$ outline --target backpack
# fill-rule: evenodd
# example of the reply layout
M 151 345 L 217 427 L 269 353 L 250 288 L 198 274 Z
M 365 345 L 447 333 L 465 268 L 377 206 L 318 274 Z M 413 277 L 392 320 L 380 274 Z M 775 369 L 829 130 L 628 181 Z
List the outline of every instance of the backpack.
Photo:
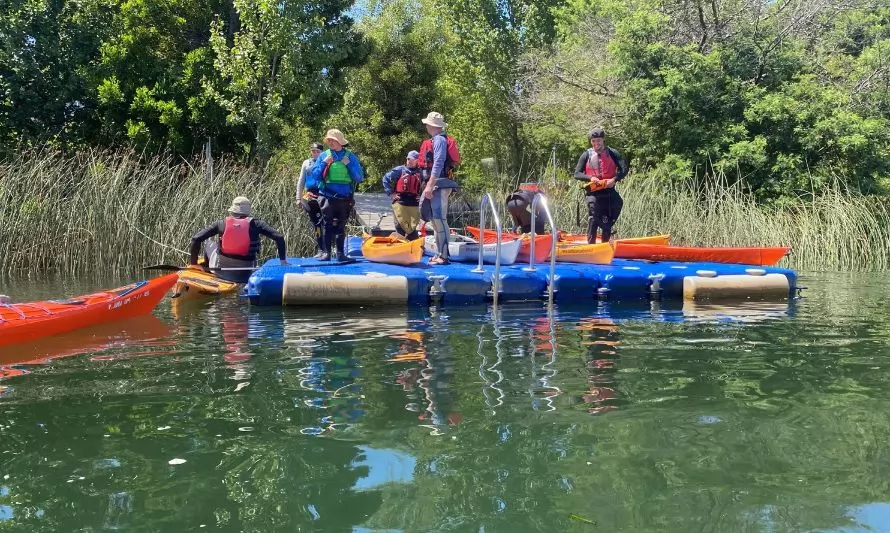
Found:
M 445 136 L 447 143 L 447 149 L 444 170 L 446 174 L 452 173 L 459 165 L 461 161 L 461 155 L 455 139 L 451 136 L 446 135 L 444 132 L 439 134 Z M 432 139 L 425 139 L 422 143 L 419 151 L 420 155 L 419 162 L 419 166 L 427 170 L 431 169 L 433 165 L 433 148 Z

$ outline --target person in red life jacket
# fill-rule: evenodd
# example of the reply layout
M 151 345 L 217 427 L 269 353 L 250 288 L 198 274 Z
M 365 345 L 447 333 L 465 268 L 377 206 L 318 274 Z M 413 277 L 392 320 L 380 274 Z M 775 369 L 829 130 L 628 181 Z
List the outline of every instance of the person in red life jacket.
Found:
M 328 260 L 332 258 L 332 244 L 336 243 L 336 261 L 350 261 L 345 252 L 346 224 L 354 206 L 354 192 L 356 185 L 364 181 L 364 172 L 356 155 L 345 147 L 348 143 L 340 129 L 329 129 L 323 139 L 329 148 L 319 156 L 307 176 L 306 188 L 318 188 L 319 201 L 324 225 L 323 238 L 323 253 L 317 259 Z
M 601 128 L 595 128 L 589 134 L 590 147 L 581 155 L 575 168 L 574 178 L 584 183 L 587 196 L 588 210 L 588 244 L 596 242 L 598 228 L 601 232 L 601 242 L 608 242 L 611 238 L 613 225 L 617 221 L 623 206 L 623 200 L 614 186 L 628 174 L 628 166 L 617 151 L 605 145 L 605 131 Z
M 420 197 L 423 186 L 421 170 L 418 165 L 419 153 L 412 150 L 407 154 L 406 163 L 390 170 L 383 178 L 384 192 L 392 198 L 392 207 L 396 223 L 394 228 L 398 234 L 408 240 L 414 240 L 420 237 L 417 230 L 420 220 Z
M 512 217 L 514 224 L 514 232 L 525 233 L 530 233 L 532 228 L 530 208 L 536 195 L 540 194 L 545 195 L 544 191 L 538 184 L 532 183 L 523 183 L 513 192 L 506 198 L 506 206 Z M 544 234 L 546 218 L 540 203 L 535 218 L 535 234 Z
M 460 162 L 460 154 L 455 140 L 443 132 L 447 125 L 442 114 L 432 111 L 422 120 L 430 137 L 422 143 L 420 151 L 420 165 L 426 175 L 426 184 L 422 193 L 421 218 L 431 222 L 435 235 L 437 255 L 428 262 L 433 265 L 449 264 L 448 247 L 448 239 L 449 229 L 447 221 L 448 199 L 452 190 L 459 188 L 453 178 L 454 172 Z
M 203 246 L 208 262 L 208 267 L 221 278 L 240 283 L 246 283 L 251 273 L 250 268 L 255 267 L 260 245 L 260 235 L 266 236 L 276 243 L 280 263 L 286 266 L 286 244 L 283 235 L 264 222 L 251 216 L 251 201 L 245 197 L 241 196 L 235 198 L 226 218 L 215 222 L 192 237 L 190 249 L 190 267 L 198 268 L 198 259 L 203 242 L 218 234 L 220 242 L 212 241 Z M 245 269 L 243 270 L 224 270 L 226 269 Z
M 315 142 L 310 145 L 310 157 L 305 160 L 302 164 L 298 181 L 297 194 L 297 198 L 303 209 L 307 214 L 314 229 L 318 252 L 313 257 L 318 260 L 324 253 L 323 236 L 323 225 L 317 188 L 310 189 L 305 186 L 307 175 L 316 161 L 319 155 L 322 153 L 323 147 L 320 143 Z

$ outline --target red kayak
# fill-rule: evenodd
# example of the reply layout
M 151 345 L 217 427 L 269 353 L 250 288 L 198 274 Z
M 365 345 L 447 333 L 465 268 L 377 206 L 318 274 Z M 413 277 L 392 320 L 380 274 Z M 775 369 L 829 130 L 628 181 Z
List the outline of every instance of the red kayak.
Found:
M 178 273 L 172 273 L 155 279 L 138 282 L 115 289 L 64 300 L 54 300 L 16 304 L 0 304 L 0 346 L 13 344 L 56 335 L 91 326 L 146 314 L 152 311 L 178 280 Z
M 519 263 L 528 262 L 531 251 L 531 240 L 529 234 L 518 234 L 502 231 L 502 241 L 517 239 L 523 239 L 516 262 Z M 535 236 L 535 263 L 541 263 L 546 261 L 550 254 L 552 243 L 552 234 L 540 234 Z M 488 244 L 496 242 L 497 237 L 496 230 L 486 229 L 482 240 L 484 244 Z M 479 227 L 467 226 L 465 230 L 477 240 L 480 240 L 480 232 Z
M 655 261 L 700 262 L 744 264 L 762 266 L 773 266 L 788 253 L 791 247 L 691 247 L 664 245 L 640 244 L 625 244 L 620 242 L 616 242 L 615 257 L 625 259 L 639 259 Z

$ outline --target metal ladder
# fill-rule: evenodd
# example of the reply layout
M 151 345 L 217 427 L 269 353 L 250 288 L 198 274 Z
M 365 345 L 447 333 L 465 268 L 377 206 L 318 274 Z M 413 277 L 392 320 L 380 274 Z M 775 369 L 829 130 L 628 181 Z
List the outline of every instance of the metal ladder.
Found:
M 486 193 L 482 198 L 480 205 L 480 226 L 478 260 L 478 267 L 471 272 L 478 273 L 484 273 L 483 262 L 484 236 L 484 232 L 486 228 L 486 205 L 490 208 L 496 228 L 495 268 L 492 283 L 492 288 L 493 304 L 497 306 L 500 287 L 500 255 L 502 240 L 502 225 L 498 214 L 495 208 L 493 199 L 490 193 Z
M 535 233 L 537 209 L 540 204 L 548 222 L 549 222 L 552 236 L 551 242 L 550 265 L 547 287 L 549 304 L 553 303 L 557 238 L 556 227 L 548 204 L 547 197 L 539 193 L 534 196 L 531 207 L 531 228 L 530 239 L 531 237 L 530 249 L 529 266 L 522 269 L 528 272 L 534 272 L 538 269 L 534 266 L 535 252 Z

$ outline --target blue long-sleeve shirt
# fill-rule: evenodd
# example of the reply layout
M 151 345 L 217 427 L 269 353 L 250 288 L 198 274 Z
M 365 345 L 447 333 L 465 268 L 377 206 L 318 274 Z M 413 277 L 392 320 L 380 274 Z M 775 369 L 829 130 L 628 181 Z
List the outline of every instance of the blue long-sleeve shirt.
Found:
M 430 173 L 430 177 L 434 178 L 438 178 L 442 176 L 447 156 L 447 140 L 444 134 L 438 134 L 432 137 L 433 153 L 433 164 Z
M 332 150 L 325 151 L 317 158 L 306 178 L 305 188 L 310 190 L 317 188 L 320 195 L 329 198 L 348 198 L 353 195 L 354 185 L 361 183 L 364 179 L 364 174 L 358 158 L 354 153 L 346 149 L 342 149 L 336 152 Z M 329 184 L 323 183 L 323 174 L 326 166 L 325 159 L 329 152 L 335 161 L 341 161 L 347 154 L 349 157 L 349 162 L 347 165 L 347 170 L 353 182 L 353 186 L 342 184 Z
M 395 183 L 404 171 L 408 170 L 407 165 L 400 165 L 392 169 L 384 175 L 382 182 L 385 193 L 390 196 L 395 192 L 394 187 Z

